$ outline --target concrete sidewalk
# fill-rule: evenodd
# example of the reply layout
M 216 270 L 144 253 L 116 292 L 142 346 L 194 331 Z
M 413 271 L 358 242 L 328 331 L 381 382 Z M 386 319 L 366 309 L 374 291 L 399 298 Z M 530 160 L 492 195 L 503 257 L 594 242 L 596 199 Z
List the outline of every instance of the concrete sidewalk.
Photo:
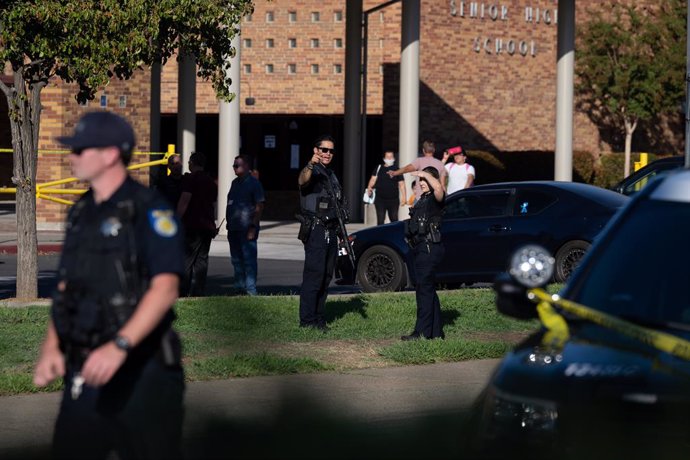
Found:
M 303 245 L 297 238 L 299 223 L 295 221 L 262 221 L 258 244 L 258 259 L 291 260 L 304 261 L 304 254 Z M 13 202 L 0 202 L 0 254 L 14 254 L 17 250 L 17 228 Z M 60 253 L 64 236 L 63 231 L 49 230 L 39 230 L 37 234 L 39 254 Z M 225 235 L 219 234 L 211 243 L 210 256 L 229 256 L 229 244 Z M 368 226 L 360 223 L 352 223 L 345 225 L 349 234 Z
M 244 378 L 189 383 L 185 400 L 184 448 L 187 458 L 233 457 L 238 458 L 364 458 L 419 458 L 429 447 L 425 445 L 421 451 L 410 450 L 433 426 L 433 435 L 441 439 L 445 436 L 459 438 L 461 426 L 473 402 L 486 383 L 498 360 L 481 360 L 465 362 L 373 369 L 360 369 L 345 372 Z M 0 397 L 0 458 L 44 458 L 48 453 L 60 397 L 58 393 Z M 312 430 L 319 434 L 319 447 L 328 450 L 320 453 L 298 444 L 305 430 Z M 437 450 L 431 457 L 439 458 L 451 453 Z M 271 446 L 271 441 L 279 442 L 279 446 Z M 439 427 L 433 423 L 444 421 Z

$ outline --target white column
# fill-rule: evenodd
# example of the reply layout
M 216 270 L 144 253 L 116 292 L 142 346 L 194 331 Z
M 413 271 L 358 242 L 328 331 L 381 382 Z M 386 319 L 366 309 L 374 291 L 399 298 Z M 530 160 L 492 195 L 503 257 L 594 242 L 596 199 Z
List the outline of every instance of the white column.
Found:
M 410 163 L 418 156 L 419 142 L 419 104 L 420 72 L 420 0 L 403 0 L 402 13 L 401 48 L 400 80 L 399 157 L 399 165 L 404 166 Z M 406 208 L 402 208 L 400 218 L 406 218 Z M 405 177 L 409 193 L 411 178 Z
M 236 51 L 235 57 L 230 58 L 230 67 L 228 74 L 232 81 L 230 92 L 235 94 L 234 99 L 230 102 L 220 101 L 219 106 L 219 139 L 218 162 L 217 224 L 219 224 L 225 216 L 227 201 L 227 194 L 233 181 L 236 176 L 232 167 L 235 158 L 240 152 L 240 103 L 241 99 L 240 88 L 240 33 L 233 38 L 232 46 Z M 220 234 L 227 235 L 224 223 L 220 229 Z
M 555 180 L 562 181 L 572 181 L 573 131 L 574 81 L 575 27 L 575 0 L 561 0 L 558 5 L 557 84 L 556 119 L 556 146 L 554 176 Z
M 195 137 L 196 133 L 196 66 L 194 58 L 185 54 L 180 50 L 180 59 L 178 63 L 178 109 L 177 124 L 177 144 L 176 149 L 182 156 L 184 172 L 189 172 L 188 165 L 189 157 L 196 147 Z

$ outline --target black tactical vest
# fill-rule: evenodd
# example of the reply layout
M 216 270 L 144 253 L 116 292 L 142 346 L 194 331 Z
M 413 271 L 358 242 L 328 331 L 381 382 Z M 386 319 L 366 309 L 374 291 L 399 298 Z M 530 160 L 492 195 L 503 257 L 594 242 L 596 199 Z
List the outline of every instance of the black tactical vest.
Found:
M 336 221 L 337 217 L 335 200 L 342 204 L 342 190 L 335 174 L 329 169 L 322 167 L 315 167 L 312 173 L 312 177 L 309 183 L 301 187 L 300 192 L 300 204 L 302 213 L 315 216 L 324 222 Z
M 57 293 L 53 305 L 53 320 L 62 344 L 67 343 L 79 347 L 93 348 L 112 339 L 132 314 L 148 285 L 148 280 L 144 268 L 137 257 L 136 224 L 138 218 L 145 218 L 145 207 L 139 202 L 147 200 L 144 196 L 136 200 L 128 199 L 102 206 L 89 205 L 86 199 L 80 200 L 71 211 L 68 218 L 59 279 L 66 281 L 66 291 Z

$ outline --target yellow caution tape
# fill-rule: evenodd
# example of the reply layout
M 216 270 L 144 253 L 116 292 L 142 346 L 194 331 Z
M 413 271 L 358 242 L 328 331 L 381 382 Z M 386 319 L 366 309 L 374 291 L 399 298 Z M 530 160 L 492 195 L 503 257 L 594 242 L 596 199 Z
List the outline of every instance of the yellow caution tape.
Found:
M 690 341 L 681 338 L 674 335 L 643 327 L 574 302 L 551 295 L 542 289 L 531 289 L 528 293 L 534 297 L 535 301 L 539 301 L 537 308 L 541 321 L 551 334 L 551 339 L 557 343 L 563 343 L 569 336 L 567 324 L 564 319 L 553 307 L 555 305 L 560 309 L 581 318 L 623 334 L 653 347 L 659 350 L 690 361 Z

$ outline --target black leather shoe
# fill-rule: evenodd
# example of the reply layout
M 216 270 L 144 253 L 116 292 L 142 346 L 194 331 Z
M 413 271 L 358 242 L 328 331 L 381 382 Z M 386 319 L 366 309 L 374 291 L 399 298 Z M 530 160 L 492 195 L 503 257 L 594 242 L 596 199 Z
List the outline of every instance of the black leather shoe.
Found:
M 416 333 L 411 333 L 413 334 L 401 336 L 401 340 L 404 341 L 409 341 L 418 340 L 422 338 L 420 334 Z

